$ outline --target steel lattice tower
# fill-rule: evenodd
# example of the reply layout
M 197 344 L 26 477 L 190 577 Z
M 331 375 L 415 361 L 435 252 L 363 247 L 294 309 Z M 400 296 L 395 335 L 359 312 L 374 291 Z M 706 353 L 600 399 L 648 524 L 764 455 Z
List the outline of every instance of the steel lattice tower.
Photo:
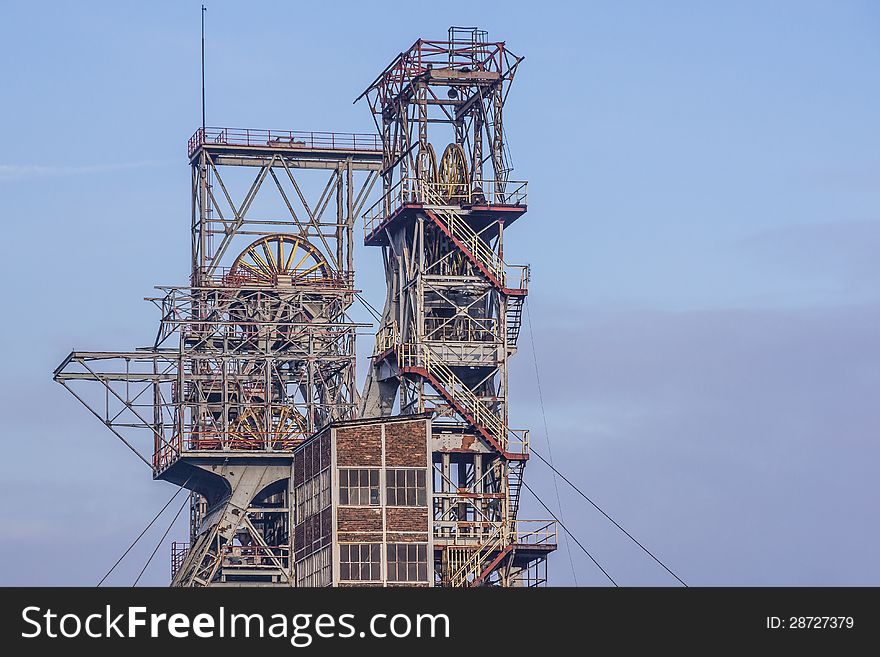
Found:
M 538 584 L 545 581 L 546 554 L 556 545 L 526 546 L 529 525 L 517 519 L 524 466 L 528 457 L 528 431 L 508 428 L 508 360 L 515 352 L 529 277 L 528 266 L 507 264 L 504 258 L 504 230 L 527 211 L 527 183 L 511 180 L 503 124 L 503 106 L 521 59 L 477 28 L 450 28 L 446 41 L 420 40 L 392 61 L 364 93 L 383 141 L 383 196 L 365 215 L 365 245 L 382 246 L 388 292 L 360 411 L 363 417 L 434 411 L 434 517 L 435 565 L 438 583 L 445 586 Z
M 129 352 L 72 352 L 57 370 L 54 376 L 139 455 L 145 434 L 151 437 L 153 476 L 191 490 L 190 543 L 174 547 L 172 555 L 173 586 L 240 585 L 293 585 L 291 487 L 294 448 L 330 422 L 352 418 L 356 412 L 355 359 L 356 324 L 346 315 L 354 297 L 352 252 L 353 224 L 377 178 L 382 156 L 377 137 L 369 135 L 200 128 L 188 144 L 192 176 L 192 252 L 190 285 L 164 288 L 154 302 L 161 311 L 159 331 L 152 347 Z M 82 380 L 102 382 L 105 399 L 90 397 L 74 388 Z

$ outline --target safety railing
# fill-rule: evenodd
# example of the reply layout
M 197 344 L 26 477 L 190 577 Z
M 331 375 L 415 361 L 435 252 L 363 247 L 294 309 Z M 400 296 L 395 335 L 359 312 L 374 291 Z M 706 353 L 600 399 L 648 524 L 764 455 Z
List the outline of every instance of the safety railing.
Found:
M 525 454 L 529 453 L 530 445 L 530 431 L 527 429 L 514 429 L 508 428 L 507 452 Z
M 440 520 L 435 519 L 432 524 L 435 542 L 450 545 L 468 546 L 472 547 L 485 542 L 495 531 L 500 522 L 483 521 Z M 435 516 L 443 513 L 443 506 L 447 499 L 435 495 L 434 502 L 434 508 Z
M 527 291 L 530 280 L 530 265 L 517 265 L 505 264 L 505 286 L 511 289 Z
M 498 321 L 494 318 L 476 318 L 468 316 L 461 315 L 447 318 L 439 317 L 426 317 L 424 321 L 425 341 L 461 342 L 473 343 L 478 342 L 494 342 L 497 337 Z
M 558 529 L 556 520 L 515 520 L 510 523 L 510 542 L 519 545 L 556 545 L 558 538 Z
M 416 198 L 427 208 L 431 209 L 447 233 L 460 243 L 472 260 L 481 267 L 502 287 L 507 287 L 508 273 L 513 275 L 512 280 L 516 280 L 516 289 L 527 289 L 529 270 L 527 265 L 507 265 L 498 253 L 472 228 L 455 204 L 451 205 L 446 193 L 448 187 L 438 183 L 430 183 L 416 179 L 404 179 L 390 191 L 398 190 L 401 195 Z M 385 215 L 381 201 L 364 214 L 366 236 L 368 236 L 378 227 Z M 401 183 L 411 181 L 410 189 Z M 525 183 L 521 183 L 524 189 Z
M 524 181 L 505 181 L 487 180 L 475 187 L 463 185 L 424 181 L 414 177 L 407 177 L 400 180 L 381 198 L 363 213 L 365 236 L 372 234 L 381 223 L 405 204 L 452 206 L 528 206 L 528 183 Z
M 168 441 L 155 446 L 152 458 L 154 472 L 162 472 L 177 461 L 182 453 L 193 452 L 227 451 L 272 453 L 277 452 L 288 452 L 296 447 L 311 435 L 308 431 L 286 427 L 268 431 L 255 431 L 248 428 L 237 429 L 231 428 L 227 431 L 216 430 L 194 431 L 185 431 L 183 435 L 178 433 Z
M 171 579 L 173 580 L 180 569 L 190 549 L 190 544 L 187 542 L 180 542 L 174 541 L 171 545 Z
M 556 546 L 558 538 L 557 522 L 553 520 L 515 520 L 509 523 L 463 523 L 474 527 L 468 527 L 462 536 L 459 529 L 453 526 L 461 523 L 446 523 L 439 533 L 435 530 L 435 538 L 448 543 L 447 554 L 448 586 L 464 586 L 471 582 L 482 574 L 493 554 L 511 545 L 520 546 Z
M 186 451 L 213 451 L 222 450 L 245 451 L 287 451 L 297 446 L 310 435 L 307 431 L 282 429 L 274 431 L 255 431 L 247 429 L 231 429 L 224 433 L 217 431 L 192 432 L 186 433 Z
M 198 129 L 188 141 L 188 153 L 190 157 L 203 145 L 215 145 L 272 148 L 291 150 L 323 150 L 360 151 L 382 153 L 383 145 L 379 135 L 373 134 L 300 131 L 207 127 Z
M 274 569 L 284 569 L 288 568 L 290 551 L 288 546 L 236 545 L 226 545 L 221 548 L 222 565 L 226 568 L 232 567 Z
M 180 450 L 179 441 L 172 439 L 171 443 L 158 445 L 154 450 L 152 458 L 153 472 L 158 473 L 163 471 L 169 467 L 180 458 Z
M 329 270 L 325 273 L 317 272 L 311 272 L 305 275 L 294 272 L 281 274 L 273 273 L 254 272 L 241 268 L 218 267 L 213 269 L 203 268 L 199 271 L 191 275 L 191 284 L 206 287 L 234 288 L 251 286 L 260 287 L 291 286 L 326 289 L 343 290 L 352 290 L 354 283 L 354 272 Z
M 395 346 L 398 341 L 398 330 L 397 323 L 395 321 L 390 325 L 383 325 L 377 333 L 373 355 L 377 356 L 384 353 Z

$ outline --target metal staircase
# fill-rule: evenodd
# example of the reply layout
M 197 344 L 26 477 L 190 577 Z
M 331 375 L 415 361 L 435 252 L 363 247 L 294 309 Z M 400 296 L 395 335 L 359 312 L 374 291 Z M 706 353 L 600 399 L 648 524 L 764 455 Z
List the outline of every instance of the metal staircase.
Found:
M 494 566 L 485 565 L 493 553 L 503 552 L 507 544 L 507 534 L 502 525 L 498 525 L 490 535 L 479 545 L 475 547 L 451 546 L 447 549 L 447 565 L 450 573 L 449 580 L 445 585 L 453 587 L 467 586 L 483 578 L 488 570 Z
M 415 373 L 427 378 L 432 385 L 487 441 L 494 448 L 508 459 L 524 460 L 525 454 L 508 452 L 509 436 L 513 433 L 501 418 L 488 408 L 471 389 L 467 387 L 445 363 L 423 344 L 409 343 L 398 346 L 398 364 L 402 371 Z
M 484 275 L 494 287 L 503 292 L 507 291 L 505 284 L 505 274 L 506 266 L 503 260 L 467 222 L 458 207 L 447 205 L 441 195 L 428 184 L 421 184 L 421 191 L 426 213 Z
M 520 295 L 508 297 L 508 302 L 506 312 L 506 344 L 508 349 L 508 353 L 512 354 L 516 351 L 518 338 L 521 330 L 523 306 L 525 302 L 525 297 Z
M 516 519 L 518 513 L 518 509 L 523 480 L 525 461 L 510 461 L 508 464 L 507 479 L 509 502 L 509 515 L 510 519 Z

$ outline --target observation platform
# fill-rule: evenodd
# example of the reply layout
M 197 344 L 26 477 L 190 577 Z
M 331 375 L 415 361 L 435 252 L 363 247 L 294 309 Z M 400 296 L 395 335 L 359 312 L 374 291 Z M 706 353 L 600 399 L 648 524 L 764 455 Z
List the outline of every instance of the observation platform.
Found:
M 466 188 L 450 195 L 442 183 L 427 183 L 411 177 L 400 181 L 363 214 L 364 228 L 364 245 L 369 246 L 388 246 L 388 229 L 413 218 L 417 212 L 447 207 L 468 219 L 479 232 L 486 224 L 499 221 L 503 223 L 505 228 L 526 213 L 528 204 L 528 183 L 524 181 L 510 181 L 500 184 L 493 180 L 483 181 L 482 188 Z M 435 202 L 438 197 L 446 197 L 447 206 L 440 206 Z
M 329 160 L 337 162 L 348 158 L 377 169 L 382 165 L 383 147 L 380 136 L 373 134 L 323 132 L 207 127 L 198 129 L 188 141 L 188 155 L 192 163 L 204 149 L 213 155 L 266 158 L 280 154 L 295 159 Z
M 545 561 L 547 556 L 558 548 L 558 523 L 554 520 L 513 520 L 510 524 L 505 542 L 498 541 L 494 522 L 469 521 L 434 521 L 434 544 L 435 560 L 442 560 L 444 550 L 471 547 L 475 550 L 486 550 L 483 565 L 475 580 L 465 585 L 471 586 L 480 585 L 509 554 L 513 566 L 526 569 L 531 565 Z M 534 586 L 546 583 L 544 576 L 540 581 L 526 582 L 525 586 Z M 486 549 L 486 545 L 491 545 L 491 549 Z

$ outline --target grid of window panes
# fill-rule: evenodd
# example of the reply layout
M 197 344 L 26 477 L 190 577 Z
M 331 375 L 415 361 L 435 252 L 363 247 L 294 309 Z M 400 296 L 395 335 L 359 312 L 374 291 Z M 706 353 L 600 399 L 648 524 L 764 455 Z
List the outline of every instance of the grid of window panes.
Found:
M 307 518 L 323 510 L 331 505 L 330 486 L 330 472 L 329 467 L 311 479 L 296 487 L 295 492 L 297 522 L 301 523 Z
M 386 474 L 386 491 L 387 495 L 386 502 L 387 506 L 405 506 L 410 507 L 427 505 L 426 483 L 426 471 L 422 469 L 387 469 Z
M 427 557 L 427 545 L 410 543 L 387 544 L 387 582 L 424 582 L 428 580 Z
M 339 479 L 339 504 L 345 506 L 376 506 L 380 505 L 379 470 L 363 468 L 361 469 L 339 469 L 338 473 Z
M 308 556 L 296 564 L 296 586 L 301 587 L 325 587 L 331 585 L 331 548 L 328 546 Z
M 375 543 L 355 543 L 351 544 L 340 544 L 340 581 L 375 581 L 381 579 L 381 544 Z

